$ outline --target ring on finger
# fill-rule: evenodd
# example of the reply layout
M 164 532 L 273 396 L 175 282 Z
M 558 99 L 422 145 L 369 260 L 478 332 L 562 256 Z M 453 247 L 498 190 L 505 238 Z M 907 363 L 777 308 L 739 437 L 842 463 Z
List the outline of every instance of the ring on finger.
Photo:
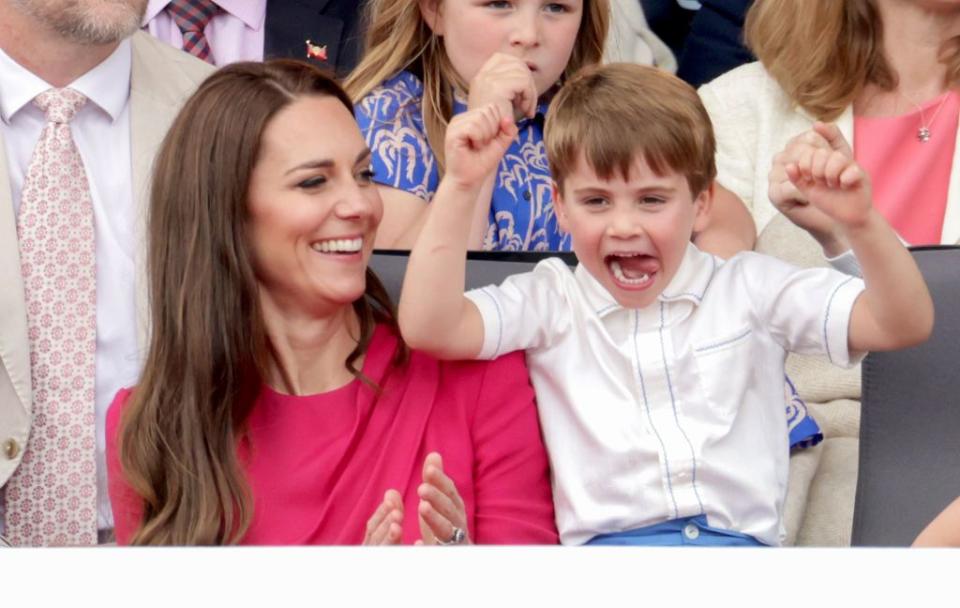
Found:
M 461 527 L 454 526 L 449 540 L 444 541 L 437 539 L 436 543 L 443 546 L 458 545 L 463 544 L 466 539 L 466 533 Z

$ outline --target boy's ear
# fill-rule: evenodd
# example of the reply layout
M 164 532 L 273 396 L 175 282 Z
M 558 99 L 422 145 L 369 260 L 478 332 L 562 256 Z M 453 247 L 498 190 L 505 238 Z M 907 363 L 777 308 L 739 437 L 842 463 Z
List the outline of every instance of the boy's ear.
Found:
M 698 195 L 694 201 L 695 208 L 695 217 L 693 227 L 693 233 L 695 234 L 704 230 L 709 225 L 709 219 L 713 204 L 714 197 L 716 189 L 716 181 L 711 181 L 709 185 Z
M 562 231 L 566 233 L 569 233 L 567 222 L 566 206 L 561 194 L 561 189 L 557 182 L 552 180 L 551 182 L 552 198 L 559 226 Z
M 439 36 L 443 36 L 443 19 L 442 0 L 418 0 L 419 8 L 424 19 L 435 35 Z

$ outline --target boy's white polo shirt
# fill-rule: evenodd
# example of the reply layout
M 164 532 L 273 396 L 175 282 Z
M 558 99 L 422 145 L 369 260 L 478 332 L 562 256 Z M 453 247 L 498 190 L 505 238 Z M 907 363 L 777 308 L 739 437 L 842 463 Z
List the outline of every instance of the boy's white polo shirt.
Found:
M 770 546 L 782 543 L 781 515 L 787 485 L 789 451 L 783 386 L 785 353 L 824 354 L 839 366 L 855 365 L 846 345 L 852 304 L 864 288 L 863 281 L 829 269 L 799 269 L 777 259 L 745 252 L 725 262 L 690 245 L 673 280 L 653 305 L 640 309 L 625 309 L 581 266 L 573 271 L 559 259 L 543 260 L 534 270 L 468 293 L 484 318 L 485 336 L 480 358 L 490 358 L 525 348 L 552 468 L 557 524 L 563 544 L 581 544 L 596 535 L 638 528 L 676 518 L 706 513 L 709 525 L 745 533 Z

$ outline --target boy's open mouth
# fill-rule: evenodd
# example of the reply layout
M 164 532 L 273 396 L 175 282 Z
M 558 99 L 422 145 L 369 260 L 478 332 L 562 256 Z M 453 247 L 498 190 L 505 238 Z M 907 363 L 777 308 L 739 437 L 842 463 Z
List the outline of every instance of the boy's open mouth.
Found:
M 660 269 L 660 260 L 650 255 L 635 253 L 614 253 L 605 257 L 605 262 L 616 282 L 622 287 L 628 289 L 643 289 L 649 286 Z

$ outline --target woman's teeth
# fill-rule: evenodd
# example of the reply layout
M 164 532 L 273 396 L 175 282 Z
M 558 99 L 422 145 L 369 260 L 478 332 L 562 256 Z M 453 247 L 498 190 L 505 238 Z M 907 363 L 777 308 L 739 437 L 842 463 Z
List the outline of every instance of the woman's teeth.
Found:
M 312 249 L 319 252 L 326 253 L 354 253 L 358 252 L 362 249 L 363 241 L 362 237 L 358 237 L 353 239 L 334 239 L 316 242 L 311 245 Z

